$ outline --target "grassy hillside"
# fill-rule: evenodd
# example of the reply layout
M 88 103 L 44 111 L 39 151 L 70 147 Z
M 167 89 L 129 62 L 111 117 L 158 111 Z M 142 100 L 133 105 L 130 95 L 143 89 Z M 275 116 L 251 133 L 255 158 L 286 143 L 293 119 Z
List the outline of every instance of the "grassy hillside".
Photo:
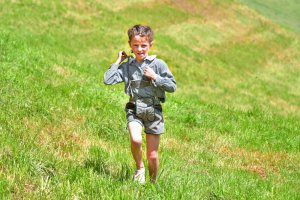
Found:
M 153 0 L 109 1 L 40 1 L 36 0 L 12 1 L 1 0 L 0 5 L 0 153 L 0 194 L 2 199 L 195 199 L 299 199 L 300 171 L 300 124 L 300 50 L 299 37 L 236 1 L 157 1 Z M 126 33 L 127 29 L 136 23 L 149 24 L 155 31 L 155 43 L 151 52 L 167 62 L 177 81 L 178 91 L 167 96 L 167 101 L 163 107 L 166 120 L 166 132 L 161 139 L 160 153 L 161 166 L 158 186 L 148 184 L 143 187 L 132 183 L 131 176 L 134 171 L 134 164 L 130 154 L 128 133 L 123 109 L 128 98 L 123 92 L 123 85 L 105 86 L 102 79 L 104 72 L 115 59 L 119 50 L 129 51 Z
M 241 0 L 241 2 L 243 2 L 255 9 L 259 12 L 266 16 L 270 19 L 278 23 L 284 27 L 285 27 L 300 34 L 300 11 L 299 13 L 300 6 L 300 2 L 297 0 L 290 0 L 286 1 L 276 0 L 267 0 L 263 1 L 255 0 Z

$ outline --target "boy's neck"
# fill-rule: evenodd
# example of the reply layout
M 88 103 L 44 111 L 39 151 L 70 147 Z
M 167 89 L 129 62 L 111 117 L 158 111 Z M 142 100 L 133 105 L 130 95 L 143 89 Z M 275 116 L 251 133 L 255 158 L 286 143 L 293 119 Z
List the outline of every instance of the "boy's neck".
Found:
M 138 64 L 139 63 L 140 64 L 141 63 L 150 55 L 148 55 L 143 58 L 144 59 L 139 60 L 136 58 L 135 58 Z
M 136 59 L 136 60 L 138 64 L 142 63 L 145 59 L 145 58 L 140 60 Z

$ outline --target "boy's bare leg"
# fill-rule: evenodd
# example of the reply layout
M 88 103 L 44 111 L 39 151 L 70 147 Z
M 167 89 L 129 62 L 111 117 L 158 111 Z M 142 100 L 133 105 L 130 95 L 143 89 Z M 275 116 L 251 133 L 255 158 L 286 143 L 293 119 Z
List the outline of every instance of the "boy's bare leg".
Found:
M 157 181 L 157 177 L 159 166 L 158 150 L 159 146 L 159 135 L 150 134 L 146 134 L 147 148 L 147 157 L 149 170 L 149 174 L 152 182 L 154 183 Z
M 136 166 L 138 170 L 145 167 L 144 166 L 142 159 L 142 126 L 137 122 L 134 121 L 129 123 L 128 124 L 129 131 L 130 133 L 131 151 L 134 159 L 136 163 Z

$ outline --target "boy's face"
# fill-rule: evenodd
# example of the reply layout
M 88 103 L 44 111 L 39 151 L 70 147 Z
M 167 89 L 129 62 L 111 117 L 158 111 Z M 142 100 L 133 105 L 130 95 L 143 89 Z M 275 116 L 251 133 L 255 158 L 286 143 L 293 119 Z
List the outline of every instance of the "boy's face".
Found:
M 152 45 L 152 42 L 151 44 L 146 36 L 140 36 L 139 35 L 132 37 L 130 42 L 129 40 L 129 44 L 135 56 L 137 61 L 140 62 L 145 58 L 149 55 L 148 54 L 149 50 Z

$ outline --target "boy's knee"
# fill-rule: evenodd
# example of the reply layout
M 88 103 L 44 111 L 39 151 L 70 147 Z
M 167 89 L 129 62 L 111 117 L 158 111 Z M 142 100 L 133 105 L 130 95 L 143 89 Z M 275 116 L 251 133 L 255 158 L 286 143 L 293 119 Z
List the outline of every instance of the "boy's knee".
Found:
M 153 162 L 158 160 L 158 152 L 154 151 L 152 152 L 147 153 L 147 158 L 148 162 Z
M 138 138 L 133 138 L 132 140 L 131 138 L 131 143 L 135 146 L 141 146 L 142 144 L 142 140 Z

